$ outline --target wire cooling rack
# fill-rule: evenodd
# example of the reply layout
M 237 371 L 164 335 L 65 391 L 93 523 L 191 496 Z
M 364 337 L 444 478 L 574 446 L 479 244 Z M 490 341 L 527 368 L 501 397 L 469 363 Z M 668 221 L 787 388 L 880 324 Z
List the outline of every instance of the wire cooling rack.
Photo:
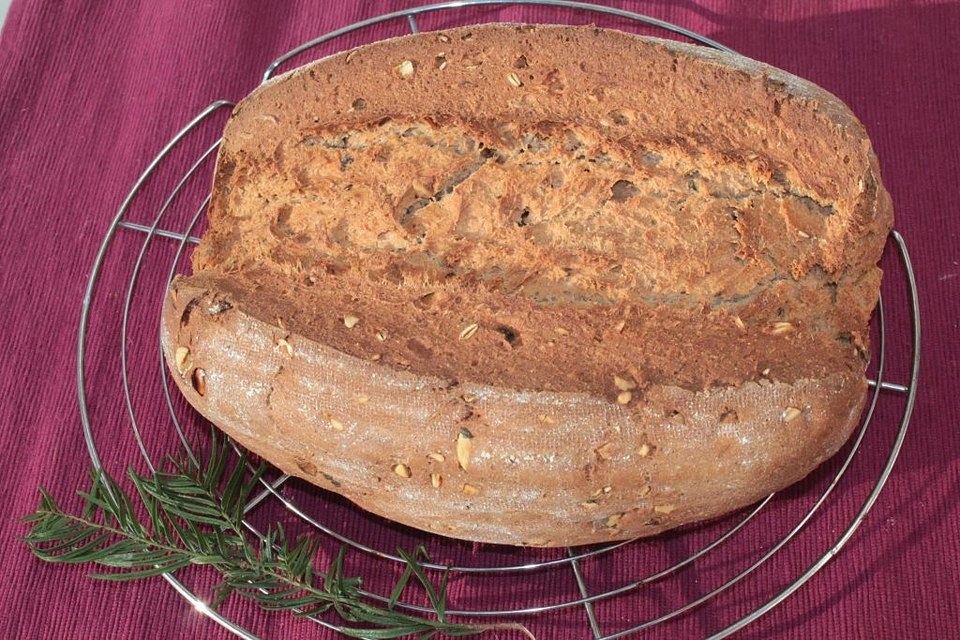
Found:
M 904 239 L 894 230 L 886 250 L 899 256 L 899 273 L 887 271 L 883 289 L 896 296 L 897 328 L 889 331 L 883 296 L 873 323 L 875 354 L 869 371 L 871 394 L 861 425 L 845 449 L 788 496 L 771 495 L 752 507 L 712 524 L 644 540 L 562 550 L 509 549 L 465 543 L 411 531 L 363 513 L 337 498 L 276 472 L 262 480 L 263 490 L 247 504 L 247 526 L 253 535 L 261 535 L 257 519 L 314 529 L 333 545 L 347 544 L 353 552 L 383 565 L 384 573 L 397 572 L 404 560 L 378 543 L 380 530 L 426 542 L 433 558 L 450 558 L 423 564 L 429 570 L 450 570 L 452 581 L 479 581 L 473 597 L 447 609 L 450 616 L 528 621 L 578 610 L 582 636 L 605 640 L 663 630 L 695 610 L 711 609 L 704 635 L 721 639 L 741 629 L 784 601 L 823 568 L 853 536 L 888 480 L 904 440 L 915 401 L 919 366 L 920 323 L 915 279 Z M 77 353 L 77 388 L 84 435 L 95 468 L 103 468 L 97 440 L 132 437 L 149 469 L 176 442 L 194 456 L 190 442 L 205 437 L 200 418 L 170 388 L 158 342 L 160 297 L 174 274 L 185 269 L 186 249 L 199 240 L 218 140 L 213 140 L 233 103 L 219 99 L 205 108 L 169 141 L 134 184 L 106 231 L 90 272 L 81 313 Z M 521 12 L 533 4 L 558 9 L 560 20 L 619 20 L 614 26 L 659 32 L 727 52 L 732 50 L 697 33 L 654 18 L 614 8 L 562 0 L 507 2 L 465 0 L 412 8 L 354 23 L 302 44 L 273 61 L 263 75 L 264 82 L 293 61 L 300 63 L 362 42 L 364 28 L 389 22 L 417 33 L 418 18 L 442 16 L 444 29 L 463 24 L 462 6 L 513 5 Z M 257 639 L 256 631 L 208 607 L 180 573 L 163 578 L 198 611 L 242 638 Z M 829 511 L 839 535 L 831 542 L 816 541 L 816 556 L 791 553 L 811 521 Z M 119 365 L 127 425 L 112 415 L 94 415 L 108 384 L 103 371 Z M 86 353 L 91 334 L 99 330 L 121 347 L 114 361 Z M 855 471 L 859 482 L 840 484 L 862 460 L 865 448 L 886 456 L 881 468 Z M 613 602 L 637 614 L 603 624 L 595 608 Z M 764 569 L 788 556 L 791 580 L 763 578 Z M 898 383 L 883 378 L 890 351 L 900 362 L 907 382 Z M 649 590 L 680 585 L 684 596 L 650 604 Z M 756 535 L 764 518 L 781 524 L 771 539 Z M 414 612 L 431 612 L 422 602 L 410 597 L 396 605 Z M 520 604 L 500 609 L 488 605 L 506 591 Z M 386 592 L 367 587 L 370 600 L 387 602 Z M 717 607 L 719 599 L 740 592 L 733 606 Z M 528 585 L 551 582 L 550 597 Z M 110 460 L 111 465 L 126 466 L 135 460 Z M 315 619 L 318 624 L 337 630 L 330 620 Z M 114 275 L 128 268 L 125 283 Z M 156 419 L 158 404 L 164 417 Z

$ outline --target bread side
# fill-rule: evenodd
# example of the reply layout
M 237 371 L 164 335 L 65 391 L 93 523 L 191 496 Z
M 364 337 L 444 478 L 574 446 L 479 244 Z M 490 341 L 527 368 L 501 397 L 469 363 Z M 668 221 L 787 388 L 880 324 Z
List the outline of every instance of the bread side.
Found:
M 862 404 L 869 318 L 881 277 L 876 265 L 892 212 L 862 127 L 838 100 L 812 85 L 758 63 L 692 47 L 591 28 L 490 26 L 400 38 L 335 56 L 275 79 L 238 105 L 225 133 L 210 210 L 210 228 L 194 258 L 195 275 L 177 280 L 165 305 L 165 349 L 187 398 L 211 420 L 286 471 L 341 492 L 366 508 L 401 522 L 470 539 L 515 543 L 570 544 L 642 535 L 723 513 L 802 477 L 846 440 Z M 343 478 L 352 454 L 365 470 L 355 478 Z M 477 457 L 465 467 L 455 460 L 458 443 Z M 203 397 L 193 387 L 196 366 L 206 375 Z M 332 367 L 343 375 L 320 386 Z M 190 368 L 174 360 L 186 350 Z
M 204 415 L 244 446 L 288 473 L 345 496 L 366 509 L 400 523 L 457 538 L 512 545 L 567 546 L 653 535 L 676 526 L 720 516 L 801 479 L 840 447 L 858 421 L 866 388 L 862 376 L 835 374 L 788 384 L 767 379 L 694 392 L 671 385 L 656 385 L 628 408 L 587 393 L 519 390 L 419 375 L 348 355 L 245 313 L 229 282 L 199 278 L 177 281 L 167 296 L 162 341 L 177 384 L 189 401 Z M 190 345 L 178 364 L 175 345 Z

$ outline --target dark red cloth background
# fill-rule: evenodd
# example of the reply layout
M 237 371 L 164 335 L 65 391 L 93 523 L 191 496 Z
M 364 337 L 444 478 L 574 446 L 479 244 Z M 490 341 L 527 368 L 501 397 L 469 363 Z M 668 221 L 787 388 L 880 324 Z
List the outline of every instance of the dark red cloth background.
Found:
M 139 173 L 174 132 L 215 98 L 238 99 L 255 86 L 269 61 L 300 42 L 346 24 L 415 3 L 382 0 L 367 2 L 36 2 L 17 0 L 9 11 L 0 41 L 0 400 L 0 495 L 6 515 L 0 522 L 0 638 L 226 638 L 228 633 L 191 610 L 162 580 L 126 585 L 89 582 L 78 568 L 41 565 L 16 539 L 25 531 L 18 518 L 35 507 L 39 483 L 65 498 L 83 483 L 90 463 L 82 438 L 75 388 L 75 346 L 82 294 L 92 260 L 117 206 Z M 871 0 L 806 3 L 677 0 L 617 4 L 693 28 L 741 52 L 813 80 L 845 100 L 868 128 L 896 206 L 896 225 L 909 244 L 916 267 L 924 328 L 923 370 L 916 411 L 901 459 L 875 508 L 842 553 L 793 597 L 741 634 L 745 638 L 946 638 L 960 635 L 960 542 L 957 329 L 960 293 L 960 136 L 958 100 L 960 4 Z M 868 492 L 889 449 L 899 407 L 879 412 L 881 429 L 860 454 L 862 466 L 838 492 L 835 511 L 812 522 L 810 535 L 798 540 L 791 561 L 780 562 L 722 608 L 698 609 L 662 637 L 700 637 L 743 615 L 814 560 L 841 531 Z M 137 459 L 118 393 L 117 367 L 97 364 L 117 347 L 115 317 L 112 332 L 91 333 L 91 394 L 98 421 L 100 451 L 112 472 Z M 901 271 L 895 254 L 887 248 L 885 289 L 894 343 L 900 345 L 890 378 L 905 382 L 904 347 L 908 336 Z M 96 296 L 105 305 L 118 303 L 141 235 L 121 229 Z M 234 605 L 229 611 L 264 637 L 333 637 L 315 625 Z M 532 624 L 542 639 L 587 637 L 583 609 L 576 610 L 540 618 Z M 597 610 L 606 631 L 624 628 L 644 599 L 635 593 Z M 478 20 L 509 19 L 548 20 L 579 15 L 531 9 L 508 12 L 487 8 L 474 11 Z M 613 582 L 641 571 L 622 559 L 594 565 L 590 580 Z M 354 43 L 405 32 L 401 21 L 358 34 Z M 423 20 L 425 26 L 463 23 L 462 17 L 445 14 Z M 548 592 L 569 587 L 531 577 L 527 587 Z M 781 509 L 807 499 L 802 486 L 784 496 Z M 703 591 L 696 578 L 677 587 L 685 599 Z M 155 315 L 141 314 L 145 335 L 153 335 Z M 505 591 L 495 602 L 508 607 L 519 595 Z

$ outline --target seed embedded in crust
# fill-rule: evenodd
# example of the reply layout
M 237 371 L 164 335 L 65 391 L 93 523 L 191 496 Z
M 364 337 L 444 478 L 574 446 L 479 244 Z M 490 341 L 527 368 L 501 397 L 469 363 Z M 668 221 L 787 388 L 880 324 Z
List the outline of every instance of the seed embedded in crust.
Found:
M 232 304 L 225 300 L 216 300 L 209 305 L 206 310 L 207 314 L 213 316 L 218 315 L 228 310 L 232 309 Z
M 360 321 L 359 317 L 352 315 L 346 315 L 343 319 L 343 323 L 347 329 L 351 329 L 355 327 Z
M 206 373 L 204 369 L 200 368 L 195 368 L 192 373 L 191 378 L 191 382 L 194 389 L 200 396 L 204 396 L 206 391 Z
M 457 435 L 456 446 L 456 453 L 459 466 L 465 471 L 469 468 L 473 435 L 467 428 L 461 428 Z
M 475 496 L 479 494 L 480 490 L 479 488 L 473 485 L 469 484 L 464 484 L 462 488 L 462 493 L 467 496 Z
M 675 511 L 676 507 L 673 505 L 668 504 L 666 505 L 658 505 L 654 506 L 654 511 L 657 513 L 667 515 Z
M 529 546 L 541 547 L 545 546 L 549 544 L 548 539 L 536 537 L 522 542 L 522 545 Z
M 617 445 L 613 443 L 609 442 L 601 445 L 595 449 L 596 456 L 601 460 L 608 460 L 612 458 L 616 451 Z
M 345 427 L 342 422 L 334 418 L 329 418 L 329 424 L 334 430 L 339 431 L 344 431 Z
M 360 394 L 356 396 L 356 401 L 360 404 L 364 404 L 368 403 L 370 399 L 368 395 L 362 394 Z
M 427 454 L 427 458 L 435 462 L 439 463 L 443 463 L 445 460 L 445 456 L 438 452 L 435 452 Z
M 298 458 L 294 459 L 296 464 L 299 469 L 306 474 L 312 476 L 316 476 L 318 472 L 318 469 L 316 465 L 309 461 Z
M 772 324 L 771 333 L 774 335 L 780 335 L 788 333 L 794 331 L 795 327 L 792 323 L 788 322 L 776 322 Z
M 745 330 L 746 326 L 744 322 L 739 315 L 735 315 L 734 318 L 734 322 L 739 329 L 741 330 Z
M 403 60 L 396 68 L 396 72 L 403 78 L 408 78 L 412 76 L 414 72 L 415 68 L 413 62 L 409 60 Z
M 810 235 L 802 230 L 798 230 L 798 234 L 801 238 L 808 239 L 810 238 Z
M 437 39 L 441 42 L 445 43 L 449 43 L 450 41 L 450 37 L 444 34 L 439 34 Z
M 604 494 L 609 494 L 612 490 L 612 486 L 605 486 L 596 490 L 593 494 L 594 497 L 598 497 Z
M 190 350 L 186 347 L 177 347 L 175 354 L 175 360 L 176 368 L 180 375 L 184 375 L 189 366 L 189 358 Z
M 643 485 L 639 490 L 639 495 L 640 497 L 644 497 L 650 494 L 652 489 L 649 485 Z
M 552 425 L 556 424 L 556 420 L 552 417 L 548 415 L 544 414 L 539 414 L 537 417 L 538 421 L 547 424 Z
M 802 412 L 799 408 L 790 406 L 786 408 L 783 413 L 782 417 L 785 422 L 790 422 L 800 416 Z
M 441 488 L 443 480 L 441 474 L 437 473 L 431 473 L 430 477 L 431 479 L 431 485 L 435 488 Z
M 393 470 L 395 474 L 403 478 L 409 478 L 413 475 L 410 469 L 406 464 L 398 463 L 393 466 Z
M 556 327 L 555 330 L 559 335 L 563 335 L 564 336 L 569 335 L 569 331 L 566 329 L 562 327 Z
M 637 452 L 640 457 L 647 457 L 651 453 L 652 449 L 650 445 L 644 442 L 639 448 Z
M 617 333 L 622 333 L 623 329 L 625 328 L 626 322 L 625 320 L 622 320 L 616 324 L 614 328 Z
M 630 403 L 632 399 L 632 393 L 629 391 L 623 391 L 617 395 L 617 403 L 622 405 L 626 405 Z
M 617 389 L 621 391 L 630 391 L 637 388 L 637 384 L 633 380 L 614 375 L 614 383 Z
M 346 56 L 344 61 L 349 64 L 353 58 L 357 53 L 357 52 L 358 51 L 354 50 L 349 52 Z
M 618 526 L 622 518 L 623 514 L 617 513 L 619 514 L 613 514 L 607 517 L 605 521 L 605 526 L 608 528 L 614 528 Z
M 285 350 L 289 356 L 293 356 L 293 348 L 291 344 L 287 340 L 283 338 L 279 338 L 277 341 L 277 348 Z
M 384 342 L 388 339 L 389 335 L 388 331 L 384 330 L 379 330 L 376 334 L 376 339 L 380 342 Z
M 523 83 L 517 74 L 512 72 L 507 75 L 507 82 L 512 86 L 516 88 L 522 87 Z
M 579 503 L 581 507 L 589 511 L 595 510 L 600 504 L 595 500 L 588 500 L 583 502 Z
M 468 404 L 472 404 L 477 400 L 476 396 L 470 393 L 465 393 L 460 396 L 463 401 Z
M 480 326 L 476 323 L 471 323 L 462 329 L 459 334 L 459 341 L 464 341 L 472 338 L 477 332 Z

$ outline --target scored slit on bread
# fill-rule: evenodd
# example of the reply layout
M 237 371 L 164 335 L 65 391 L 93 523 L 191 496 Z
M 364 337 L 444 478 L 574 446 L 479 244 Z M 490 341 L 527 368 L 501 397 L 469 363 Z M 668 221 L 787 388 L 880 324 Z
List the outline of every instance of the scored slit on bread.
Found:
M 495 542 L 560 545 L 643 535 L 724 513 L 804 476 L 846 440 L 863 403 L 868 321 L 879 291 L 878 258 L 893 215 L 863 128 L 835 97 L 788 74 L 737 56 L 595 28 L 492 25 L 394 39 L 324 59 L 269 82 L 238 105 L 223 137 L 206 233 L 193 259 L 194 273 L 175 280 L 164 310 L 164 350 L 188 399 L 213 422 L 276 465 L 395 520 L 448 535 Z M 196 369 L 203 370 L 203 395 L 194 385 Z

